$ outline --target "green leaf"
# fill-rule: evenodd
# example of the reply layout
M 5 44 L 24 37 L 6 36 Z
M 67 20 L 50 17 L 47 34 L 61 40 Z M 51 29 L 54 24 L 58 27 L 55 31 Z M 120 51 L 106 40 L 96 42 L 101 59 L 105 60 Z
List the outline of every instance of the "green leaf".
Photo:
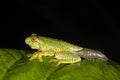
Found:
M 57 64 L 55 63 L 50 63 L 47 61 L 51 58 L 49 57 L 44 57 L 44 62 L 40 62 L 37 60 L 29 61 L 26 55 L 30 53 L 30 51 L 25 50 L 7 49 L 0 49 L 0 80 L 120 80 L 120 65 L 116 63 L 111 61 L 105 62 L 97 60 L 82 60 L 81 62 L 73 64 L 66 65 L 62 64 L 58 67 L 54 66 Z

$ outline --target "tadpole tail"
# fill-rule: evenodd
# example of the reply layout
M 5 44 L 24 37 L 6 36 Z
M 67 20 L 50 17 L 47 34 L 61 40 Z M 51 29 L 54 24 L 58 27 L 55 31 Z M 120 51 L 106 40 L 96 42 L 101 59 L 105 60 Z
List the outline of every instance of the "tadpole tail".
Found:
M 86 59 L 87 57 L 87 59 L 90 58 L 95 58 L 100 60 L 107 61 L 109 59 L 105 56 L 107 55 L 105 55 L 101 52 L 96 50 L 85 48 L 84 48 L 80 51 L 75 51 L 75 55 L 76 54 L 81 57 Z

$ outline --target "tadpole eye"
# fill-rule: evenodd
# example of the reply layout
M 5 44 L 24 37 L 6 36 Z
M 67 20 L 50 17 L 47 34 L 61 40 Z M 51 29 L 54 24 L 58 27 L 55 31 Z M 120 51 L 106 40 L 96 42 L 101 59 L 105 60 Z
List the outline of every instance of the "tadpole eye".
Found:
M 35 38 L 33 38 L 30 40 L 34 42 L 35 40 Z

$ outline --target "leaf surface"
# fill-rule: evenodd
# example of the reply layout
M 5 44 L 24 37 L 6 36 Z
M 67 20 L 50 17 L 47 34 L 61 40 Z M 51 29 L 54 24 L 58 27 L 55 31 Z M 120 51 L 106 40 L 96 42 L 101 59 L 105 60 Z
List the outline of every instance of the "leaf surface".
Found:
M 47 61 L 51 58 L 49 57 L 44 57 L 44 62 L 40 62 L 37 60 L 29 61 L 26 55 L 30 53 L 30 51 L 25 50 L 7 49 L 3 48 L 5 49 L 0 49 L 0 80 L 120 80 L 120 65 L 111 61 L 105 62 L 97 60 L 82 60 L 81 62 L 73 64 L 66 65 L 62 64 L 58 67 L 54 66 L 57 64 L 55 63 L 50 63 Z

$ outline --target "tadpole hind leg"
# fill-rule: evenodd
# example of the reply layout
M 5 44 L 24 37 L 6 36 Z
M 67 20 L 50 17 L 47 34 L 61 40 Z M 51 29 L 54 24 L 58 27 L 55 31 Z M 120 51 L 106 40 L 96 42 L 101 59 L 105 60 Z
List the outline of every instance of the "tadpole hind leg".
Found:
M 56 59 L 51 59 L 50 58 L 49 63 L 54 62 L 58 62 L 60 60 Z

